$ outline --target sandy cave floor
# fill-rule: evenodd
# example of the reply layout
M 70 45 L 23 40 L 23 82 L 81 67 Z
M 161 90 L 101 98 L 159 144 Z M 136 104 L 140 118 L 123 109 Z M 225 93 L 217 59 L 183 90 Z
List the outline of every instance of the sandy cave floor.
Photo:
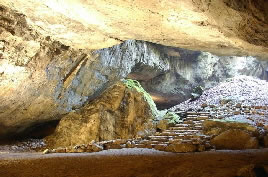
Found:
M 163 152 L 155 150 L 133 148 L 135 149 L 129 149 L 109 150 L 96 153 L 70 153 L 66 154 L 62 153 L 48 154 L 45 155 L 41 153 L 12 153 L 4 152 L 0 153 L 0 176 L 3 177 L 64 177 L 88 177 L 147 177 L 190 177 L 232 177 L 237 176 L 239 170 L 244 169 L 251 165 L 254 165 L 262 170 L 259 176 L 267 175 L 268 169 L 268 149 L 249 150 L 237 151 L 213 151 L 194 153 L 173 153 Z

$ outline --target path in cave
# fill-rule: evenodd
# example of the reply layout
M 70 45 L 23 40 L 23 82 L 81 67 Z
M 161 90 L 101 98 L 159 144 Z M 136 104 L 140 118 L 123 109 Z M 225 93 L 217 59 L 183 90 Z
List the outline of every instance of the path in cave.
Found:
M 237 174 L 243 175 L 245 171 L 249 174 L 251 173 L 258 177 L 267 175 L 268 169 L 268 149 L 237 151 L 216 151 L 193 153 L 174 153 L 162 152 L 154 150 L 144 149 L 133 149 L 108 150 L 96 153 L 90 153 L 48 154 L 44 155 L 40 153 L 6 153 L 0 154 L 0 177 L 35 177 L 39 176 L 46 177 L 79 177 L 109 177 L 183 177 L 233 177 L 239 175 Z

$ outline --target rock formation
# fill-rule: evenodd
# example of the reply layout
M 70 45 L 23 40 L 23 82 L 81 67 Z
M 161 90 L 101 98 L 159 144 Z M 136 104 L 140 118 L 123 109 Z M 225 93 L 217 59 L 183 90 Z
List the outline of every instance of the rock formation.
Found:
M 181 101 L 185 100 L 193 88 L 198 84 L 209 86 L 214 84 L 214 80 L 221 80 L 226 73 L 231 76 L 242 73 L 259 77 L 263 77 L 263 69 L 266 65 L 252 57 L 240 58 L 250 70 L 246 71 L 244 67 L 231 69 L 233 65 L 228 63 L 237 61 L 235 57 L 217 57 L 211 54 L 185 50 L 146 42 L 126 39 L 140 39 L 171 46 L 205 50 L 220 54 L 245 55 L 249 54 L 267 58 L 266 6 L 261 6 L 256 2 L 251 1 L 238 3 L 224 2 L 220 0 L 216 3 L 204 1 L 180 1 L 180 6 L 175 5 L 176 1 L 161 1 L 147 3 L 139 0 L 134 2 L 112 1 L 85 2 L 80 0 L 56 1 L 49 0 L 39 1 L 28 0 L 22 1 L 16 0 L 12 1 L 2 0 L 0 4 L 0 138 L 24 131 L 29 127 L 33 127 L 42 123 L 61 119 L 63 115 L 73 111 L 77 111 L 87 103 L 95 99 L 108 87 L 122 78 L 128 77 L 143 80 L 143 86 L 157 98 L 172 97 Z M 225 17 L 233 16 L 227 20 L 220 19 L 216 22 L 222 12 Z M 245 23 L 255 24 L 244 28 Z M 174 99 L 167 104 L 175 104 Z M 174 85 L 181 82 L 180 86 Z M 255 38 L 251 38 L 254 34 Z
M 74 49 L 54 40 L 49 37 L 44 37 L 31 26 L 28 23 L 23 15 L 4 7 L 1 7 L 1 14 L 0 39 L 1 43 L 0 53 L 1 57 L 0 64 L 0 103 L 0 136 L 2 137 L 10 133 L 18 133 L 23 131 L 28 127 L 45 122 L 58 119 L 64 114 L 81 107 L 85 103 L 95 98 L 106 88 L 122 78 L 126 77 L 136 65 L 146 65 L 160 71 L 164 71 L 168 69 L 168 65 L 156 56 L 150 57 L 148 56 L 157 54 L 151 53 L 143 43 L 135 43 L 135 41 L 130 41 L 118 46 L 108 49 L 93 51 Z M 124 48 L 132 48 L 123 53 Z
M 230 149 L 234 150 L 245 149 L 257 149 L 259 146 L 258 138 L 259 134 L 258 130 L 256 127 L 249 124 L 236 122 L 230 122 L 210 121 L 206 121 L 203 123 L 204 127 L 204 133 L 213 137 L 211 141 L 211 145 L 215 146 L 216 149 Z
M 268 49 L 267 34 L 268 2 L 265 0 L 242 0 L 218 0 L 214 1 L 204 0 L 171 0 L 167 1 L 163 0 L 155 0 L 149 1 L 137 0 L 133 1 L 113 0 L 86 1 L 82 0 L 45 0 L 41 1 L 27 0 L 2 0 L 0 5 L 4 5 L 25 15 L 28 22 L 39 32 L 45 36 L 50 36 L 66 45 L 76 48 L 91 49 L 98 49 L 112 46 L 126 40 L 133 39 L 148 41 L 165 45 L 212 52 L 217 54 L 234 55 L 244 55 L 259 56 L 264 58 L 268 58 Z
M 150 135 L 154 132 L 153 123 L 153 116 L 149 105 L 145 100 L 142 93 L 137 92 L 135 89 L 129 89 L 121 82 L 113 85 L 109 88 L 97 99 L 91 102 L 78 111 L 72 112 L 64 116 L 57 127 L 55 133 L 46 138 L 48 145 L 54 147 L 60 147 L 73 146 L 79 144 L 87 144 L 93 141 L 101 141 L 119 139 L 127 139 L 144 136 L 145 137 Z
M 163 72 L 149 80 L 145 77 L 134 77 L 136 79 L 140 80 L 143 87 L 154 97 L 156 102 L 160 108 L 168 108 L 189 99 L 194 88 L 201 85 L 205 90 L 213 87 L 229 78 L 231 78 L 240 75 L 246 75 L 255 77 L 261 79 L 267 79 L 268 77 L 264 70 L 268 67 L 268 62 L 254 57 L 221 56 L 217 56 L 207 52 L 194 51 L 177 48 L 158 45 L 154 45 L 155 51 L 159 52 L 162 59 L 167 60 L 170 68 L 168 71 Z M 133 71 L 138 76 L 143 73 L 141 68 L 137 72 Z M 134 75 L 129 76 L 133 78 Z M 151 43 L 146 45 L 152 45 Z M 143 78 L 145 79 L 138 79 Z

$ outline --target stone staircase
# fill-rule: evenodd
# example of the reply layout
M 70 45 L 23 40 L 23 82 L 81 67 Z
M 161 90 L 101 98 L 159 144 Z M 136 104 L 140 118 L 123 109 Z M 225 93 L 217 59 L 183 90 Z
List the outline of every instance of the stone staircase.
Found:
M 127 140 L 121 139 L 99 142 L 90 145 L 84 145 L 66 148 L 60 148 L 50 151 L 53 152 L 97 152 L 103 150 L 113 149 L 130 148 L 151 148 L 163 151 L 176 152 L 192 152 L 210 150 L 215 148 L 210 145 L 211 136 L 205 135 L 203 132 L 203 123 L 205 120 L 216 119 L 223 119 L 229 116 L 240 115 L 247 116 L 247 115 L 251 116 L 251 121 L 254 121 L 252 116 L 256 115 L 260 115 L 264 118 L 268 116 L 268 107 L 262 107 L 252 106 L 252 107 L 237 105 L 230 105 L 226 104 L 223 108 L 218 108 L 214 106 L 211 110 L 212 106 L 207 106 L 211 109 L 207 110 L 205 107 L 202 111 L 196 112 L 192 111 L 184 112 L 176 112 L 182 118 L 182 122 L 174 125 L 165 130 L 161 132 L 157 132 L 152 136 L 150 136 L 145 139 L 140 138 Z M 267 121 L 265 121 L 262 126 L 267 126 Z M 258 116 L 256 120 L 262 120 Z
M 186 112 L 186 117 L 183 118 L 183 122 L 168 128 L 168 129 L 161 132 L 157 132 L 155 135 L 151 136 L 146 140 L 142 140 L 137 142 L 136 147 L 147 148 L 154 148 L 158 150 L 165 150 L 171 144 L 189 144 L 199 146 L 199 151 L 202 151 L 206 149 L 210 149 L 211 147 L 209 143 L 210 137 L 203 134 L 202 129 L 203 129 L 202 122 L 208 119 L 210 119 L 210 113 L 208 112 Z

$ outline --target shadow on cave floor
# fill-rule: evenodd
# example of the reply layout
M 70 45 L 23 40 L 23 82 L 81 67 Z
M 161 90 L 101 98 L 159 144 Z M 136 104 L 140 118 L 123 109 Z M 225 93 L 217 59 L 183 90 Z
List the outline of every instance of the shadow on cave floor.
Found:
M 59 123 L 59 120 L 54 120 L 52 121 L 35 124 L 30 127 L 19 134 L 10 135 L 1 139 L 0 140 L 0 152 L 32 152 L 40 150 L 42 150 L 45 145 L 43 138 L 52 134 L 53 134 L 56 128 Z

